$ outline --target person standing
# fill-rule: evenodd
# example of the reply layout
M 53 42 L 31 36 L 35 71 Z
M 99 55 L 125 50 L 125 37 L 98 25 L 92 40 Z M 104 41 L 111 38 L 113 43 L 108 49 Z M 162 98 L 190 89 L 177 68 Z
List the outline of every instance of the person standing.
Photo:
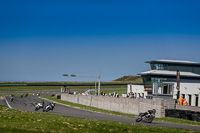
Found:
M 179 99 L 178 104 L 183 105 L 183 101 L 184 101 L 183 95 L 181 95 L 181 97 Z
M 188 105 L 188 103 L 186 99 L 184 99 L 183 104 L 184 105 Z

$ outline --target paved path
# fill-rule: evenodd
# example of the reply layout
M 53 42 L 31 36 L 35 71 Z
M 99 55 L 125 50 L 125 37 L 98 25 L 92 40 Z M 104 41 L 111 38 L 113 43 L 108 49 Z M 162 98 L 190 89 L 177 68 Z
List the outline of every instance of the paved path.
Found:
M 106 114 L 94 112 L 92 111 L 83 110 L 78 108 L 71 107 L 59 104 L 56 104 L 56 105 L 53 111 L 49 111 L 48 113 L 52 113 L 53 114 L 69 116 L 83 118 L 91 119 L 104 120 L 119 122 L 126 123 L 131 123 L 144 125 L 153 126 L 165 127 L 180 128 L 188 129 L 193 130 L 200 130 L 200 126 L 192 126 L 180 124 L 175 124 L 158 122 L 146 123 L 135 123 L 135 120 L 136 119 L 119 116 Z M 10 102 L 9 97 L 6 97 L 6 99 L 8 103 L 12 108 L 26 111 L 30 111 L 35 112 L 35 105 L 37 101 L 43 101 L 40 98 L 31 96 L 32 97 L 27 96 L 29 97 L 22 97 L 24 98 L 16 97 L 14 98 L 13 102 Z M 49 101 L 45 100 L 45 104 L 50 103 Z M 42 109 L 38 111 L 38 112 L 42 112 Z

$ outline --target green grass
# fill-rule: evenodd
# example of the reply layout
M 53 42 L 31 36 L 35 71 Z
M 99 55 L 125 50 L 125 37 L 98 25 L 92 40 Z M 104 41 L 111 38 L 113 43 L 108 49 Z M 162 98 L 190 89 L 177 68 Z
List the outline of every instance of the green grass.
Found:
M 5 86 L 7 87 L 3 86 L 1 87 L 0 88 L 0 92 L 5 91 L 28 91 L 43 90 L 54 90 L 59 89 L 63 86 Z M 95 86 L 66 86 L 69 88 L 73 91 L 73 89 L 85 89 L 83 90 L 91 89 L 95 89 Z M 113 85 L 109 86 L 101 86 L 101 89 L 106 90 L 104 89 L 108 89 L 109 91 L 109 89 L 120 88 L 125 88 L 128 86 L 124 85 Z
M 193 121 L 182 119 L 174 118 L 170 117 L 167 117 L 163 118 L 155 118 L 155 121 L 163 122 L 176 123 L 190 125 L 200 126 L 200 122 Z
M 81 108 L 82 109 L 94 111 L 99 112 L 110 114 L 123 116 L 132 118 L 136 118 L 137 117 L 136 115 L 121 113 L 122 112 L 110 111 L 101 109 L 89 106 L 87 106 L 79 104 L 66 101 L 61 100 L 56 98 L 57 97 L 50 97 L 46 96 L 44 97 L 43 95 L 43 97 L 48 99 L 54 101 L 65 104 L 70 106 L 77 107 Z M 200 122 L 193 121 L 181 119 L 173 118 L 169 117 L 165 117 L 163 118 L 155 118 L 154 121 L 164 122 L 175 123 L 182 124 L 193 125 L 200 126 Z
M 199 131 L 186 130 L 182 129 L 168 128 L 160 127 L 146 126 L 130 124 L 113 122 L 109 121 L 92 120 L 88 119 L 76 118 L 65 116 L 55 115 L 44 113 L 38 113 L 22 111 L 10 109 L 6 106 L 0 105 L 0 132 L 5 133 L 34 133 L 39 132 L 54 133 L 106 133 L 110 132 L 119 133 L 131 133 L 135 132 L 142 133 L 153 132 L 172 133 L 177 132 L 181 133 L 185 132 L 192 133 L 198 132 Z
M 13 86 L 11 87 L 0 87 L 0 92 L 7 91 L 8 94 L 13 91 L 28 91 L 41 90 L 45 90 L 60 89 L 61 86 Z M 88 110 L 89 110 L 106 113 L 118 115 L 129 117 L 133 117 L 131 118 L 137 117 L 135 116 L 130 114 L 126 114 L 118 112 L 104 110 L 92 107 L 82 105 L 78 104 L 76 104 L 64 101 L 57 99 L 54 97 L 45 97 L 55 101 L 66 104 L 71 106 L 78 107 Z M 166 122 L 177 123 L 185 124 L 196 125 L 200 126 L 200 122 L 191 121 L 187 120 L 173 118 L 169 118 L 169 117 L 167 118 L 155 118 L 156 121 Z M 118 92 L 121 97 L 122 92 L 123 93 L 126 93 L 126 87 L 125 87 L 121 85 L 117 86 L 115 85 L 113 86 L 104 86 L 103 85 L 102 90 L 108 94 L 110 92 L 112 93 L 114 91 Z M 73 92 L 73 89 L 87 89 L 91 86 L 70 86 L 70 87 Z M 124 89 L 121 89 L 115 90 L 112 88 L 122 88 L 124 87 Z M 4 93 L 5 94 L 0 94 L 0 96 L 4 96 L 6 94 Z M 19 94 L 20 96 L 20 93 Z
M 3 91 L 27 91 L 42 90 L 48 90 L 59 89 L 62 87 L 58 86 L 9 86 L 5 87 L 0 87 L 0 92 Z

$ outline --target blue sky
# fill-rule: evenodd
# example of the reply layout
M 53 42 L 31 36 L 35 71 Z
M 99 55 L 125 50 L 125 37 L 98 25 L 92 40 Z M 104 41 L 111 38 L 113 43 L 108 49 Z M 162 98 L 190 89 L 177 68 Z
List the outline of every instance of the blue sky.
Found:
M 196 0 L 191 1 L 185 0 L 159 0 L 147 1 L 143 0 L 137 1 L 121 1 L 117 0 L 103 1 L 80 1 L 76 0 L 72 1 L 61 0 L 55 1 L 50 0 L 18 1 L 2 0 L 0 3 L 0 57 L 0 81 L 94 81 L 94 79 L 77 77 L 75 78 L 63 77 L 62 74 L 65 73 L 83 75 L 98 75 L 99 70 L 101 70 L 102 76 L 102 81 L 110 81 L 126 75 L 136 75 L 140 72 L 150 70 L 150 66 L 144 62 L 148 60 L 165 59 L 186 60 L 200 62 L 200 16 L 200 1 Z

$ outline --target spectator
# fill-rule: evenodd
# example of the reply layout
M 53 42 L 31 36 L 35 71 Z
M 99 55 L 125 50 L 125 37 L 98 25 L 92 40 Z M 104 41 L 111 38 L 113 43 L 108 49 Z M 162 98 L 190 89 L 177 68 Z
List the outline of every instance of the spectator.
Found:
M 103 91 L 101 91 L 100 95 L 103 96 Z
M 188 103 L 186 99 L 184 99 L 183 104 L 184 105 L 188 105 Z
M 128 98 L 130 95 L 130 93 L 128 93 L 127 96 Z
M 116 97 L 119 97 L 119 95 L 120 94 L 116 93 Z
M 117 96 L 116 95 L 115 91 L 114 93 L 113 91 L 113 97 Z
M 181 97 L 179 99 L 178 104 L 181 104 L 182 106 L 183 102 L 184 99 L 182 94 Z
M 131 92 L 130 91 L 129 98 L 134 98 L 134 94 L 135 93 Z

